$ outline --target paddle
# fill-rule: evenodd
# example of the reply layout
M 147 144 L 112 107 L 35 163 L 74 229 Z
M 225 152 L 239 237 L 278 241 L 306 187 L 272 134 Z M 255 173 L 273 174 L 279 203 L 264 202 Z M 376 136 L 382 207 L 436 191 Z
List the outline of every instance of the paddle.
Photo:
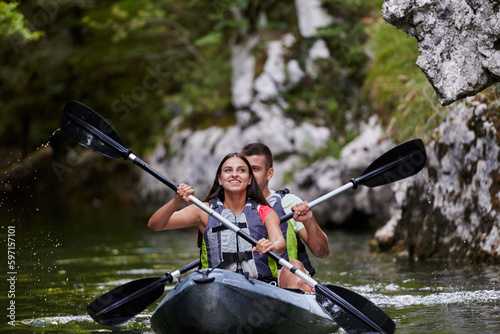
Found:
M 309 208 L 311 209 L 329 199 L 349 189 L 356 189 L 358 185 L 362 185 L 370 187 L 375 187 L 388 184 L 416 174 L 426 165 L 426 154 L 423 142 L 419 139 L 415 139 L 401 144 L 388 151 L 378 158 L 368 167 L 364 171 L 358 178 L 349 180 L 350 182 L 308 203 Z M 282 222 L 288 220 L 293 217 L 293 211 L 280 218 Z
M 87 311 L 91 318 L 100 324 L 113 326 L 118 325 L 127 321 L 144 310 L 160 297 L 164 292 L 164 288 L 165 284 L 170 283 L 179 276 L 199 266 L 201 260 L 197 260 L 171 273 L 166 273 L 164 277 L 148 278 L 144 278 L 132 281 L 111 290 L 96 299 L 87 305 Z
M 373 332 L 373 329 L 381 333 L 395 333 L 395 324 L 384 312 L 363 297 L 344 288 L 342 297 L 333 288 L 316 281 L 273 252 L 267 252 L 268 256 L 315 288 L 317 300 L 340 326 L 350 333 L 366 333 Z M 62 132 L 71 139 L 83 146 L 111 158 L 123 157 L 125 159 L 129 159 L 172 189 L 177 191 L 177 185 L 164 177 L 138 158 L 128 149 L 123 144 L 122 140 L 105 120 L 91 109 L 78 102 L 70 101 L 64 109 L 60 124 Z M 188 199 L 205 212 L 219 220 L 225 226 L 253 245 L 257 245 L 257 241 L 249 235 L 207 206 L 191 194 Z M 397 163 L 387 167 L 379 166 L 371 172 L 371 179 L 381 179 L 381 174 L 397 172 Z M 359 307 L 364 305 L 373 306 L 376 310 L 375 312 L 370 308 Z M 345 299 L 350 299 L 351 303 Z

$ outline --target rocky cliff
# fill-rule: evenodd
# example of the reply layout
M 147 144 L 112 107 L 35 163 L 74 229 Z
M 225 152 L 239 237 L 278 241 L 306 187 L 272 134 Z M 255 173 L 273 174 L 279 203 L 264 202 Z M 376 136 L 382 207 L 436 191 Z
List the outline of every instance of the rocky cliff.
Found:
M 500 81 L 500 12 L 498 0 L 386 0 L 383 6 L 384 19 L 417 39 L 420 55 L 417 60 L 417 64 L 422 70 L 437 92 L 439 101 L 443 105 L 447 105 L 464 97 L 473 95 L 494 83 Z

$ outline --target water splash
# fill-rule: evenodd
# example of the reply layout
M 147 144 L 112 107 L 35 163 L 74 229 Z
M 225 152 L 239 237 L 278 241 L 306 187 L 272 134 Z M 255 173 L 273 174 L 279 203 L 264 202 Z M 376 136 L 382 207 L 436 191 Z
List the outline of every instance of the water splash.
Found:
M 155 275 L 160 274 L 160 275 L 164 272 L 157 269 L 148 269 L 143 268 L 139 269 L 131 269 L 129 270 L 117 271 L 118 276 L 119 275 L 147 275 L 145 274 Z
M 64 316 L 44 317 L 32 319 L 26 319 L 17 321 L 15 323 L 37 328 L 48 328 L 46 329 L 57 327 L 57 328 L 66 327 L 69 325 L 72 327 L 89 329 L 89 325 L 95 325 L 96 329 L 92 330 L 92 332 L 110 332 L 110 329 L 102 329 L 102 326 L 96 323 L 87 315 L 70 315 L 68 316 Z M 144 313 L 136 316 L 132 319 L 121 325 L 122 328 L 136 329 L 141 328 L 141 334 L 153 333 L 149 331 L 151 314 Z
M 432 204 L 432 194 L 434 190 L 435 184 L 428 175 L 427 177 L 423 171 L 420 171 L 418 174 L 425 180 L 424 183 L 426 186 L 426 199 L 428 204 Z
M 437 305 L 462 304 L 473 304 L 496 303 L 500 301 L 500 291 L 492 290 L 479 290 L 475 291 L 462 291 L 446 293 L 448 292 L 423 295 L 403 295 L 391 296 L 380 294 L 376 294 L 365 296 L 377 305 L 392 306 L 399 308 L 418 305 L 422 305 L 426 306 Z
M 19 323 L 35 327 L 49 327 L 47 326 L 66 324 L 70 322 L 89 322 L 93 321 L 89 316 L 85 316 L 81 315 L 82 316 L 65 316 L 49 317 L 32 319 L 20 320 Z
M 50 146 L 51 140 L 56 134 L 59 130 L 60 132 L 60 128 L 59 128 L 55 130 L 54 130 L 50 136 L 48 138 L 46 143 L 45 144 L 41 144 L 40 147 L 37 148 L 37 150 L 41 148 L 48 148 Z
M 0 176 L 0 191 L 3 190 L 3 194 L 0 194 L 0 207 L 4 206 L 8 200 L 11 207 L 15 208 L 19 211 L 23 211 L 25 210 L 16 206 L 17 199 L 9 194 L 20 190 L 25 192 L 30 198 L 34 197 L 29 185 L 24 182 L 26 180 L 30 177 L 32 177 L 34 182 L 37 182 L 37 166 L 38 162 L 53 154 L 53 149 L 50 144 L 52 139 L 60 129 L 55 129 L 48 138 L 46 142 L 38 146 L 35 151 L 25 156 L 24 157 L 22 151 L 11 151 L 9 155 L 5 160 L 6 165 L 0 169 L 4 172 Z M 39 208 L 33 208 L 36 212 L 40 211 Z
M 351 289 L 363 295 L 377 305 L 394 306 L 400 308 L 417 305 L 424 305 L 428 306 L 433 305 L 459 304 L 470 303 L 495 303 L 500 302 L 500 290 L 490 290 L 458 291 L 455 289 L 436 286 L 421 286 L 413 284 L 411 280 L 409 280 L 402 285 L 394 283 L 384 284 L 371 284 L 348 287 Z
M 435 183 L 430 180 L 430 177 L 428 181 L 427 185 L 428 184 L 427 188 L 426 197 L 428 204 L 432 204 L 431 195 L 434 189 Z

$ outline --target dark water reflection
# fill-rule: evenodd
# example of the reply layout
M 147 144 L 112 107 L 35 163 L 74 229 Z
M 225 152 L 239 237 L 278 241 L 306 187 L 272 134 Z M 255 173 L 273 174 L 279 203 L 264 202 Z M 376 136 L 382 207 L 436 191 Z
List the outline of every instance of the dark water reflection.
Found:
M 0 232 L 2 237 L 3 253 L 7 253 L 8 226 L 15 226 L 16 258 L 16 271 L 15 298 L 8 298 L 9 284 L 2 283 L 0 298 L 2 313 L 0 333 L 151 333 L 149 319 L 156 304 L 121 327 L 103 327 L 93 322 L 86 314 L 86 304 L 114 287 L 134 279 L 159 276 L 179 268 L 197 258 L 196 234 L 195 230 L 162 232 L 150 232 L 146 226 L 147 218 L 125 208 L 114 210 L 89 209 L 72 213 L 62 212 L 49 215 L 42 211 L 22 217 L 3 218 Z M 387 312 L 397 323 L 399 333 L 500 333 L 500 292 L 498 288 L 500 265 L 418 261 L 412 262 L 383 254 L 370 253 L 368 243 L 372 234 L 328 231 L 332 252 L 326 260 L 312 259 L 319 272 L 315 277 L 319 282 L 343 286 L 367 297 Z M 15 326 L 9 325 L 8 308 L 11 300 L 15 300 Z M 6 283 L 8 269 L 2 269 L 2 281 Z

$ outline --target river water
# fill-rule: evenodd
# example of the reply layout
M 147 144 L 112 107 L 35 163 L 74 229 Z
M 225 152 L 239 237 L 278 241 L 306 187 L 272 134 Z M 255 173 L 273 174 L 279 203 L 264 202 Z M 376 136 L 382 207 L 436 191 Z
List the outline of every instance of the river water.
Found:
M 0 323 L 0 332 L 17 334 L 26 333 L 152 333 L 149 319 L 157 303 L 121 327 L 105 327 L 94 322 L 86 313 L 87 304 L 107 291 L 128 281 L 144 277 L 157 277 L 186 265 L 197 258 L 196 235 L 194 230 L 159 232 L 148 231 L 147 219 L 126 207 L 105 210 L 97 207 L 49 214 L 42 209 L 30 207 L 28 213 L 3 215 L 1 226 L 2 253 L 9 255 L 8 251 L 11 246 L 10 261 L 14 261 L 15 267 L 9 268 L 8 256 L 2 262 L 2 292 L 0 296 L 2 319 Z M 312 259 L 319 273 L 314 277 L 319 282 L 342 286 L 365 296 L 385 311 L 397 323 L 398 333 L 500 333 L 500 291 L 499 287 L 500 265 L 436 261 L 412 261 L 370 252 L 368 244 L 374 233 L 328 230 L 331 252 L 327 260 Z

